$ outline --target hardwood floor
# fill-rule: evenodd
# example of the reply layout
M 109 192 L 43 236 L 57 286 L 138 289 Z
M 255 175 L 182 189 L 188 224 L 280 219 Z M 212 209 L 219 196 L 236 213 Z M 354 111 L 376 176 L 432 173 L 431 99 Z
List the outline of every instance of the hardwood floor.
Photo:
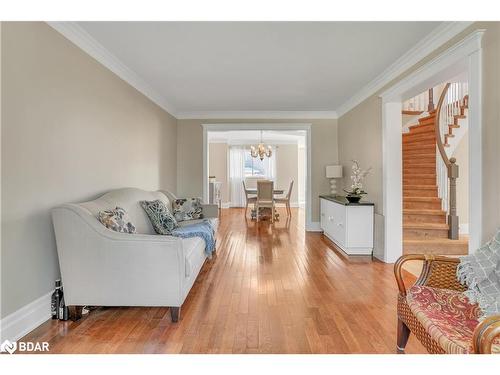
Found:
M 394 353 L 396 342 L 396 287 L 392 265 L 366 259 L 349 260 L 336 251 L 331 243 L 318 233 L 305 233 L 304 219 L 297 208 L 292 210 L 293 218 L 287 222 L 284 210 L 280 208 L 281 220 L 272 226 L 268 221 L 255 222 L 244 218 L 242 209 L 222 209 L 217 255 L 205 264 L 182 309 L 180 322 L 172 324 L 168 308 L 98 308 L 77 322 L 48 321 L 22 339 L 32 341 L 49 341 L 51 353 Z M 406 353 L 424 353 L 425 349 L 411 336 Z

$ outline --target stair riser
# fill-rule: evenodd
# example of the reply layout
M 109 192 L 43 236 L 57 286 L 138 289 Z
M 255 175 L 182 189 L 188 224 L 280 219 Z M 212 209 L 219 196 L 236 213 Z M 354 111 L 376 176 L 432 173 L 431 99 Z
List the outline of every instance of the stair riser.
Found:
M 403 145 L 420 144 L 431 144 L 435 145 L 436 143 L 436 137 L 425 134 L 421 136 L 417 134 L 411 134 L 408 136 L 403 136 Z
M 441 208 L 441 202 L 439 201 L 408 201 L 404 199 L 403 200 L 403 208 L 406 209 L 433 209 L 440 210 Z
M 410 134 L 421 134 L 425 133 L 430 134 L 435 134 L 435 128 L 434 124 L 430 124 L 428 125 L 424 125 L 410 126 L 409 129 Z
M 403 186 L 407 184 L 408 185 L 435 185 L 436 183 L 436 178 L 415 178 L 407 176 L 406 175 L 404 179 L 403 177 Z
M 403 196 L 408 197 L 437 197 L 438 195 L 437 189 L 435 190 L 429 190 L 417 189 L 419 190 L 411 189 L 403 190 L 403 191 Z
M 436 145 L 434 144 L 403 144 L 403 149 L 402 147 L 403 155 L 413 155 L 430 154 L 436 151 Z
M 446 255 L 468 255 L 468 248 L 467 244 L 458 243 L 454 244 L 451 240 L 450 243 L 436 244 L 431 245 L 423 243 L 414 244 L 410 244 L 403 242 L 403 254 L 423 254 Z
M 421 214 L 403 214 L 403 222 L 406 223 L 440 223 L 445 224 L 446 222 L 446 217 L 443 213 L 443 215 Z
M 404 239 L 422 239 L 443 238 L 448 238 L 448 229 L 408 229 L 404 228 L 403 231 L 403 235 Z
M 436 168 L 432 166 L 430 167 L 424 167 L 414 166 L 416 167 L 404 168 L 403 171 L 403 176 L 407 175 L 418 174 L 436 174 Z
M 424 164 L 431 165 L 435 170 L 436 166 L 436 163 L 435 165 L 436 158 L 434 154 L 432 157 L 419 158 L 413 157 L 408 156 L 403 158 L 403 168 L 415 168 L 415 165 L 419 165 Z
M 433 117 L 427 118 L 419 119 L 419 125 L 434 125 L 435 119 L 434 115 Z

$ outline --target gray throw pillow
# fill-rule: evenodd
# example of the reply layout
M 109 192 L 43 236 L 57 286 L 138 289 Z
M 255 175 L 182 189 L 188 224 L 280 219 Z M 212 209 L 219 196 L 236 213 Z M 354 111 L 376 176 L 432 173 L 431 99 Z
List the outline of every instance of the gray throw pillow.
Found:
M 129 217 L 127 213 L 124 209 L 120 207 L 116 207 L 115 209 L 100 211 L 98 215 L 98 218 L 101 223 L 109 229 L 118 232 L 131 234 L 136 233 L 136 229 Z
M 141 201 L 140 203 L 143 208 L 146 212 L 155 230 L 158 234 L 169 235 L 178 225 L 176 220 L 167 207 L 163 201 L 159 200 L 155 200 L 153 201 Z
M 183 198 L 181 199 L 175 199 L 172 204 L 173 210 L 173 214 L 175 218 L 178 222 L 180 221 L 195 220 L 204 218 L 202 208 L 201 198 L 191 198 L 187 199 Z

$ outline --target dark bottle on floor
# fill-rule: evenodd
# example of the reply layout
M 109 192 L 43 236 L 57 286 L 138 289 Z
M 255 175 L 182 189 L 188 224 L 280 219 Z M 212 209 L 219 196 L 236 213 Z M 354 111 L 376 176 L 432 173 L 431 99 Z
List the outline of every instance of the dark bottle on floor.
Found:
M 59 302 L 58 315 L 59 319 L 64 321 L 68 320 L 69 316 L 69 310 L 67 306 L 65 304 L 64 297 L 64 293 L 61 287 L 61 294 Z
M 58 279 L 55 282 L 55 289 L 51 297 L 51 315 L 52 319 L 58 319 L 59 317 L 59 308 L 60 302 L 62 295 L 61 285 L 61 281 L 62 280 Z

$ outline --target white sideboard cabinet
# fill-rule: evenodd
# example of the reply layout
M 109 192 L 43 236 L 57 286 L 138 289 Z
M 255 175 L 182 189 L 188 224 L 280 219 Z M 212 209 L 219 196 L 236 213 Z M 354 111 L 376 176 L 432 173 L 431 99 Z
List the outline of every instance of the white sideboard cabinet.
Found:
M 349 203 L 344 197 L 338 196 L 326 196 L 320 196 L 320 222 L 321 228 L 326 236 L 348 255 L 371 255 L 373 251 L 374 211 L 374 204 L 369 202 Z

